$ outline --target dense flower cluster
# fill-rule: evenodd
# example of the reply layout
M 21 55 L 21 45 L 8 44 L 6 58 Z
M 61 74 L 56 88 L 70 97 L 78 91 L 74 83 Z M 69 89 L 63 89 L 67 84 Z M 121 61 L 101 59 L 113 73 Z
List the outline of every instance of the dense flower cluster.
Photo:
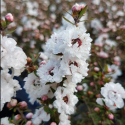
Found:
M 61 113 L 60 118 L 59 116 L 60 121 L 60 125 L 64 124 L 66 125 L 70 124 L 69 120 L 66 121 L 63 117 L 67 117 L 67 114 L 72 115 L 75 111 L 75 106 L 78 101 L 78 99 L 76 95 L 74 95 L 74 92 L 76 92 L 76 87 L 77 83 L 82 81 L 81 80 L 86 76 L 87 76 L 88 67 L 88 63 L 86 61 L 89 57 L 90 53 L 91 43 L 92 39 L 91 39 L 89 34 L 87 33 L 85 28 L 83 24 L 77 27 L 70 24 L 69 25 L 58 32 L 55 32 L 51 37 L 46 43 L 45 48 L 45 53 L 49 58 L 49 60 L 45 63 L 41 62 L 40 66 L 37 71 L 37 75 L 40 77 L 36 77 L 33 73 L 29 74 L 27 78 L 25 78 L 25 85 L 24 87 L 29 95 L 30 99 L 32 103 L 43 95 L 45 95 L 50 99 L 54 97 L 56 98 L 54 102 L 53 101 L 53 106 L 57 109 L 58 113 Z M 33 119 L 32 119 L 34 124 L 37 124 L 41 122 L 41 121 L 37 120 L 37 122 Z M 53 88 L 55 92 L 53 94 L 51 91 L 51 97 L 50 95 L 51 87 Z M 41 115 L 41 120 L 43 120 L 45 116 Z M 36 112 L 33 117 L 34 118 L 37 112 Z M 30 88 L 32 84 L 33 88 Z M 34 93 L 36 90 L 36 94 Z

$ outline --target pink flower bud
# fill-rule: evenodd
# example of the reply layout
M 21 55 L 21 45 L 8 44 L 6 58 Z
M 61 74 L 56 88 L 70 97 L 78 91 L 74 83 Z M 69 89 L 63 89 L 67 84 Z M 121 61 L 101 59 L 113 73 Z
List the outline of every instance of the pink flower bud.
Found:
M 121 36 L 117 36 L 116 39 L 116 40 L 120 40 L 121 38 Z
M 81 10 L 81 6 L 80 5 L 76 3 L 76 4 L 72 6 L 72 11 L 80 11 Z
M 94 65 L 97 65 L 97 62 L 94 62 Z
M 20 118 L 21 120 L 21 115 L 19 114 L 18 113 L 15 117 L 15 119 L 17 122 Z
M 94 86 L 94 82 L 92 82 L 91 81 L 90 86 Z
M 10 105 L 13 107 L 15 107 L 17 104 L 17 100 L 15 99 L 13 99 L 10 101 Z
M 108 72 L 112 72 L 112 69 L 108 67 Z
M 32 125 L 32 122 L 31 121 L 27 121 L 26 125 Z
M 5 19 L 11 22 L 15 21 L 14 20 L 14 18 L 12 14 L 10 13 L 8 13 L 5 17 Z
M 33 115 L 33 113 L 28 113 L 26 116 L 27 119 L 31 119 Z
M 48 99 L 48 96 L 47 95 L 43 95 L 41 98 L 43 102 L 44 101 Z
M 49 125 L 58 125 L 54 122 L 50 122 L 52 123 Z
M 83 86 L 81 85 L 77 85 L 77 89 L 78 91 L 82 91 L 83 90 Z
M 20 108 L 24 108 L 27 107 L 27 103 L 24 101 L 23 101 L 18 104 L 20 104 Z
M 113 114 L 109 114 L 108 117 L 111 121 L 112 120 L 114 119 L 114 115 Z
M 94 67 L 95 72 L 96 71 L 97 71 L 101 70 L 97 67 Z
M 97 106 L 94 110 L 95 112 L 99 112 L 100 110 Z
M 81 6 L 81 10 L 82 9 L 86 6 L 83 4 L 79 5 Z
M 96 54 L 99 55 L 97 56 L 104 58 L 108 58 L 110 56 L 108 54 L 103 51 L 100 52 Z

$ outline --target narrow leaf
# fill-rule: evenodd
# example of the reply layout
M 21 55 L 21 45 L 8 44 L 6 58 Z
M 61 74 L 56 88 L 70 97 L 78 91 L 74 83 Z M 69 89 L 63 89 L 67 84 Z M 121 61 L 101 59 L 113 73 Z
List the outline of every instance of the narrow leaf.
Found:
M 79 20 L 83 15 L 83 13 L 84 15 L 87 9 L 87 5 L 80 11 L 79 18 L 78 16 Z
M 66 18 L 63 16 L 63 17 L 65 20 L 73 25 L 76 25 L 74 24 Z
M 91 19 L 80 21 L 81 22 L 85 22 L 83 21 L 87 22 L 92 20 L 96 18 L 89 18 Z
M 16 30 L 16 26 L 15 28 L 8 30 L 4 33 L 9 34 L 15 31 Z
M 68 13 L 68 14 L 72 16 L 67 10 L 63 8 L 64 11 Z

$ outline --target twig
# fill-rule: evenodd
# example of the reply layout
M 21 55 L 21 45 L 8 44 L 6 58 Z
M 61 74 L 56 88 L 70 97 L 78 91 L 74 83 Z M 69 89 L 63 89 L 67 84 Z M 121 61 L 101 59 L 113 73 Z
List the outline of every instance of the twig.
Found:
M 22 117 L 25 121 L 26 122 L 27 121 L 21 110 L 18 108 L 17 109 L 18 111 Z

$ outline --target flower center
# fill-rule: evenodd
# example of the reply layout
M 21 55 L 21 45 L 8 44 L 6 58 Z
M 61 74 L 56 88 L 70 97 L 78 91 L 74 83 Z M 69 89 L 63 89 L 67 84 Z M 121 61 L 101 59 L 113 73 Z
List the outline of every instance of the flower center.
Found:
M 64 101 L 67 105 L 68 101 L 68 97 L 66 96 L 64 97 L 63 98 Z
M 53 69 L 49 70 L 49 74 L 52 76 L 55 74 L 51 71 L 55 68 L 51 68 Z
M 78 38 L 76 39 L 72 39 L 72 44 L 75 45 L 73 44 L 78 43 L 78 47 L 80 47 L 82 45 L 82 41 Z

